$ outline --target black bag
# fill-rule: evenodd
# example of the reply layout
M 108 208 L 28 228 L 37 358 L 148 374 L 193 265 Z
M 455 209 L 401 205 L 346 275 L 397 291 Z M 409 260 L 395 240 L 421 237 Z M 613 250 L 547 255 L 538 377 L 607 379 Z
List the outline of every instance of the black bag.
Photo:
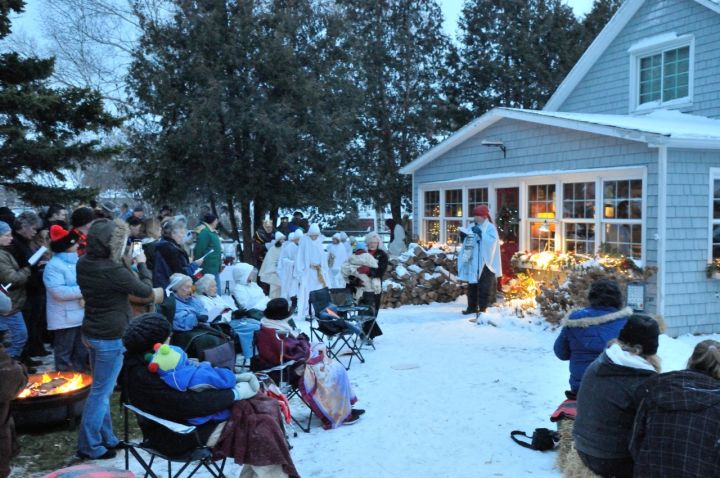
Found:
M 552 450 L 555 446 L 555 442 L 559 442 L 559 433 L 546 428 L 538 428 L 533 432 L 532 437 L 528 437 L 525 432 L 516 430 L 511 432 L 511 438 L 518 444 L 524 447 L 535 450 L 542 451 Z M 531 439 L 531 444 L 516 438 L 516 435 L 521 435 Z

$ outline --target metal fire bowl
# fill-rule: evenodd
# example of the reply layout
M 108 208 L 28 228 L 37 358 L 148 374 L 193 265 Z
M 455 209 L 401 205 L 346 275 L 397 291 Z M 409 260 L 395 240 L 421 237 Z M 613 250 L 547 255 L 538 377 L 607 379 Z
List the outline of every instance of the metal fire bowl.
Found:
M 23 398 L 12 400 L 10 409 L 17 428 L 22 429 L 36 429 L 66 423 L 72 427 L 77 424 L 77 419 L 81 416 L 86 399 L 89 394 L 92 379 L 89 375 L 83 374 L 83 382 L 87 384 L 80 388 L 66 393 Z M 43 373 L 29 375 L 29 382 L 40 381 Z M 71 376 L 76 372 L 61 372 L 60 374 Z M 56 376 L 59 372 L 45 372 L 52 376 Z

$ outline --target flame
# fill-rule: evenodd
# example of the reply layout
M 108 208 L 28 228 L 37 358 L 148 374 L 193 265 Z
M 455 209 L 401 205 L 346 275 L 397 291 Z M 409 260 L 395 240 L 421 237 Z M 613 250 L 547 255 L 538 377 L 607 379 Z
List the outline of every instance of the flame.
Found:
M 69 372 L 53 372 L 51 373 L 43 373 L 41 377 L 39 374 L 31 375 L 28 384 L 16 398 L 21 399 L 31 397 L 63 394 L 77 390 L 86 387 L 92 382 L 89 376 L 79 373 L 72 373 L 71 377 Z M 68 381 L 46 392 L 40 389 L 41 385 L 48 383 L 57 378 L 63 378 Z

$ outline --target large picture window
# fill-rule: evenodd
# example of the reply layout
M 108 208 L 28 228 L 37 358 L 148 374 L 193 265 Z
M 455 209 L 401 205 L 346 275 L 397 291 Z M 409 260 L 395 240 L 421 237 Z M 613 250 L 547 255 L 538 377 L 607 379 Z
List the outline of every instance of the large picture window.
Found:
M 595 254 L 595 182 L 579 182 L 563 184 L 563 221 L 565 244 L 565 251 L 583 254 Z
M 603 211 L 602 218 L 604 235 L 603 240 L 608 252 L 618 253 L 634 259 L 640 259 L 642 255 L 642 180 L 615 180 L 603 182 Z
M 555 250 L 556 216 L 555 196 L 556 190 L 556 184 L 546 184 L 542 185 L 532 185 L 528 186 L 528 207 L 529 215 L 528 219 L 530 226 L 530 250 L 536 251 Z

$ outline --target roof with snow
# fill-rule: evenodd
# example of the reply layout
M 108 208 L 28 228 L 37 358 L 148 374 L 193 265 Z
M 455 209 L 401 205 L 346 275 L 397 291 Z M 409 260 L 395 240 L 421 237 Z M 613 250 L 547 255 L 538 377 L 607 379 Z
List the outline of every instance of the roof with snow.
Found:
M 720 120 L 711 119 L 670 110 L 657 110 L 642 116 L 579 113 L 501 108 L 496 108 L 469 123 L 436 146 L 401 169 L 401 174 L 411 174 L 426 164 L 478 134 L 499 120 L 506 118 L 596 134 L 621 138 L 626 140 L 642 142 L 655 146 L 714 149 L 720 149 Z

